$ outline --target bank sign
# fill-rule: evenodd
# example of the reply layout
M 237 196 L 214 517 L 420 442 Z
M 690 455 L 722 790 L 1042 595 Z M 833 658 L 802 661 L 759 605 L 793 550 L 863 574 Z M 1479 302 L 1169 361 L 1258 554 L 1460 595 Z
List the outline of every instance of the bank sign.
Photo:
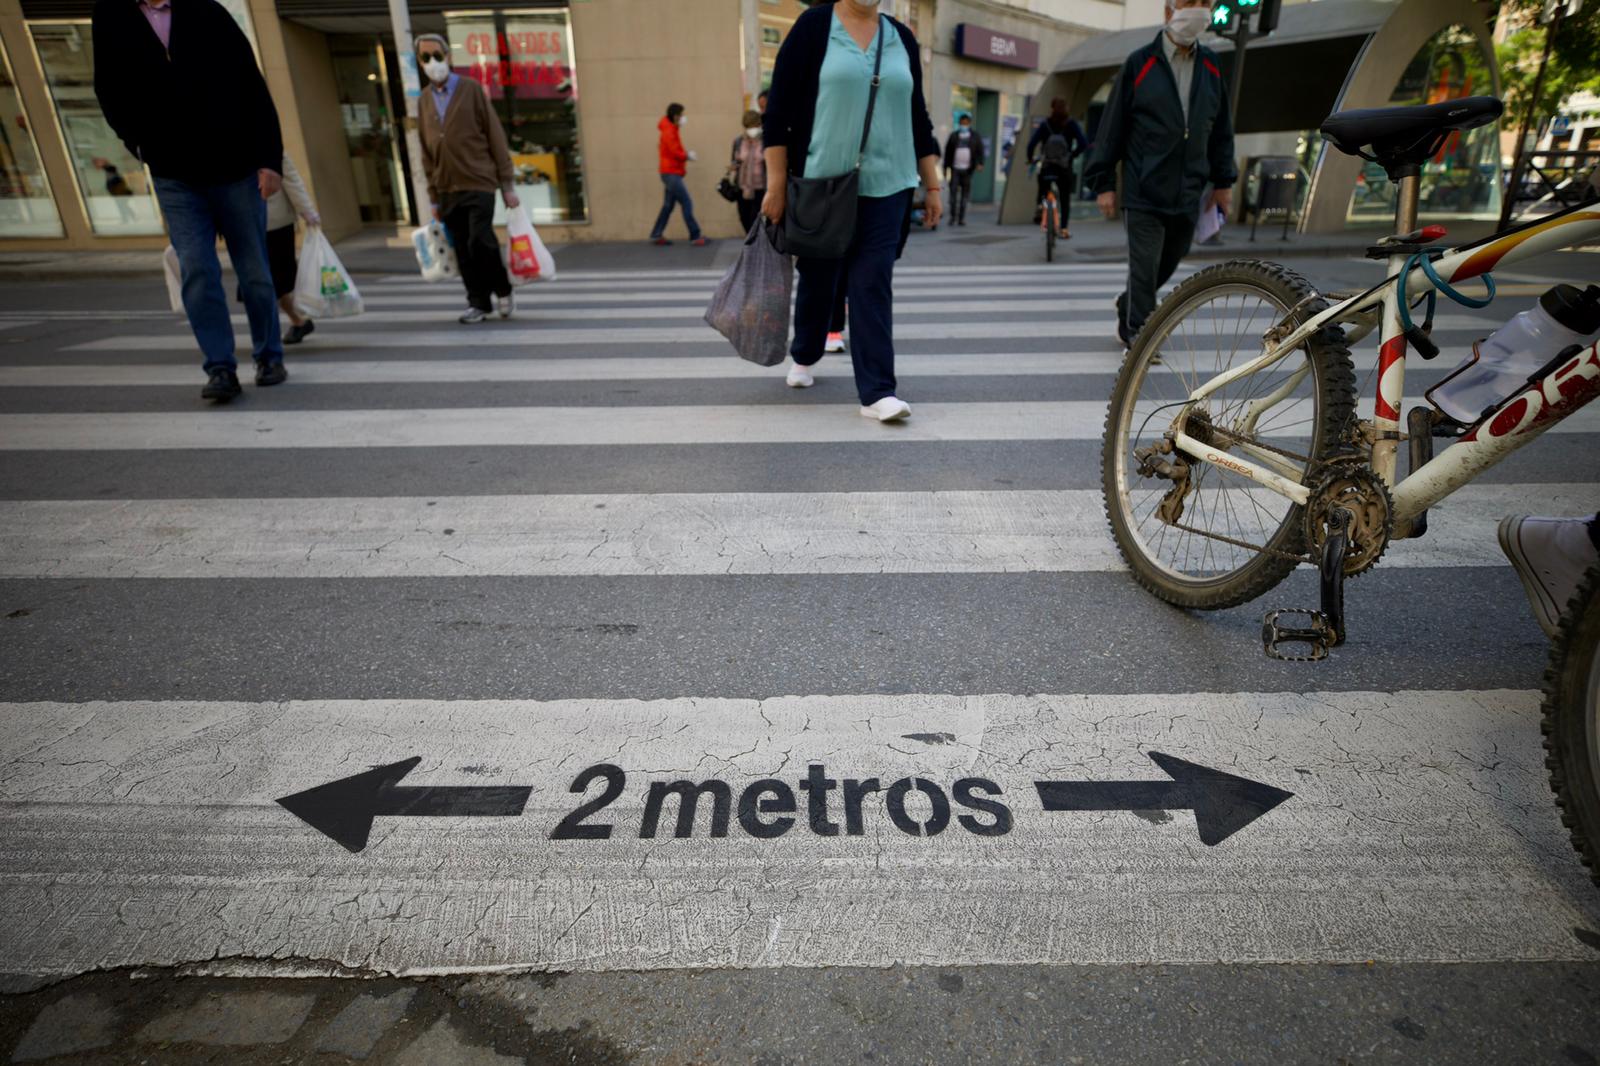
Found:
M 955 39 L 955 53 L 965 58 L 1025 69 L 1037 69 L 1039 58 L 1039 45 L 1036 41 L 993 31 L 967 23 L 957 24 Z

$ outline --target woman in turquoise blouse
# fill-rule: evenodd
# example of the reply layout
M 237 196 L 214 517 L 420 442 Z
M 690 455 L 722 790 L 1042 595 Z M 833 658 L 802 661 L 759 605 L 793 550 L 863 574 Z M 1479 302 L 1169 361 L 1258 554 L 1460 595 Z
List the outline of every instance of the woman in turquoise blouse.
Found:
M 920 181 L 926 188 L 927 225 L 936 225 L 940 218 L 939 151 L 925 103 L 917 41 L 905 26 L 879 12 L 877 0 L 835 0 L 815 6 L 797 19 L 777 57 L 764 124 L 768 187 L 762 210 L 773 222 L 781 221 L 786 205 L 786 183 L 779 175 L 823 177 L 845 174 L 856 164 L 880 33 L 882 48 L 879 90 L 860 171 L 855 234 L 843 259 L 835 260 L 799 259 L 790 387 L 808 387 L 815 383 L 809 368 L 821 359 L 836 294 L 842 289 L 849 303 L 852 358 L 862 415 L 885 422 L 908 418 L 911 408 L 896 396 L 892 331 L 892 272 L 909 230 L 912 191 Z

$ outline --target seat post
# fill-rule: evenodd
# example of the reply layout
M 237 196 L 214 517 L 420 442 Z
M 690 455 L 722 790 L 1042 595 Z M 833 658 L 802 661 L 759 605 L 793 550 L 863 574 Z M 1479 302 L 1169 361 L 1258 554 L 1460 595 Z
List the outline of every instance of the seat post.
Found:
M 1420 168 L 1408 167 L 1398 174 L 1398 196 L 1396 220 L 1396 234 L 1406 234 L 1414 232 L 1417 227 L 1420 187 Z

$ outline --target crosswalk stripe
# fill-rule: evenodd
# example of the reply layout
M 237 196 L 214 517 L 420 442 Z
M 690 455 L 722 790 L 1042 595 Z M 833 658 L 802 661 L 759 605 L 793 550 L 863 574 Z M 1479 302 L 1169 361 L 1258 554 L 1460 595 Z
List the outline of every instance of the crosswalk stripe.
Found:
M 1098 490 L 865 493 L 768 493 L 182 500 L 0 502 L 0 578 L 346 578 L 490 576 L 621 576 L 713 574 L 1102 572 L 1125 569 L 1107 529 Z M 1494 530 L 1501 516 L 1517 511 L 1592 512 L 1600 505 L 1600 488 L 1590 484 L 1469 485 L 1437 507 L 1437 528 L 1425 539 L 1392 544 L 1383 565 L 1393 567 L 1504 567 Z M 1257 497 L 1281 514 L 1283 503 L 1261 492 Z M 1250 511 L 1241 489 L 1235 510 Z
M 997 310 L 1048 311 L 1095 310 L 1111 313 L 1115 296 L 1122 291 L 1121 286 L 1087 285 L 1068 289 L 1032 287 L 991 291 L 974 288 L 914 290 L 897 290 L 894 305 L 895 311 L 950 305 L 952 297 L 968 297 L 960 303 L 971 313 L 986 313 Z M 714 292 L 709 289 L 679 292 L 645 291 L 622 294 L 573 292 L 551 289 L 529 295 L 525 290 L 515 293 L 518 313 L 533 312 L 541 314 L 554 307 L 584 308 L 584 316 L 610 316 L 618 305 L 650 305 L 637 311 L 669 310 L 693 307 L 703 314 Z M 382 291 L 376 294 L 363 294 L 364 305 L 368 310 L 413 307 L 463 307 L 465 298 L 459 294 L 426 293 L 414 294 L 394 294 Z
M 1600 906 L 1552 811 L 1539 741 L 1537 693 L 1526 691 L 1289 692 L 1118 694 L 855 695 L 639 700 L 14 703 L 0 705 L 0 750 L 25 753 L 0 780 L 0 820 L 7 846 L 0 889 L 8 970 L 40 974 L 229 957 L 310 958 L 401 975 L 519 967 L 588 970 L 800 965 L 1590 960 L 1593 950 L 1571 930 L 1596 927 Z M 276 800 L 418 753 L 420 761 L 405 786 L 530 788 L 519 817 L 378 817 L 360 853 L 350 853 Z M 1213 846 L 1201 845 L 1192 811 L 1046 811 L 1036 782 L 1167 781 L 1149 751 L 1276 788 L 1275 805 Z M 568 791 L 584 772 L 590 798 L 617 784 L 580 825 L 611 826 L 606 836 L 572 840 L 557 831 L 585 796 Z M 678 837 L 680 804 L 664 789 L 676 780 L 707 786 Z M 770 778 L 783 783 L 763 810 L 739 817 L 741 795 Z M 725 835 L 713 837 L 718 792 L 729 796 Z
M 1106 262 L 1102 263 L 1012 264 L 970 264 L 946 266 L 926 265 L 896 265 L 895 277 L 942 277 L 959 278 L 1009 276 L 1034 278 L 1083 274 L 1126 274 L 1126 263 Z M 725 269 L 682 269 L 664 267 L 648 270 L 596 270 L 570 271 L 559 269 L 559 258 L 557 276 L 549 282 L 535 282 L 535 286 L 550 286 L 573 282 L 613 283 L 652 282 L 667 276 L 671 278 L 715 281 L 725 275 Z M 376 277 L 375 283 L 385 285 L 456 285 L 460 282 L 447 280 L 436 283 L 423 282 L 417 274 L 386 274 Z
M 1034 402 L 919 403 L 910 421 L 888 427 L 858 416 L 846 406 L 824 411 L 809 405 L 443 408 L 429 409 L 260 412 L 244 409 L 219 418 L 214 412 L 189 413 L 20 414 L 0 416 L 0 450 L 251 448 L 426 447 L 518 445 L 736 444 L 774 442 L 866 442 L 1016 440 L 1099 440 L 1107 405 L 1092 401 Z M 1600 432 L 1600 412 L 1590 406 L 1553 427 L 1554 434 Z M 1370 418 L 1371 399 L 1363 407 Z

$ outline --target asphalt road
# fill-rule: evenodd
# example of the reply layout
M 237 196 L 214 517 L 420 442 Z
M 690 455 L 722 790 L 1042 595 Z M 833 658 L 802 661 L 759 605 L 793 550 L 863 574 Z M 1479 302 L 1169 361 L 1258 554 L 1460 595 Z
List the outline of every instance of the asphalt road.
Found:
M 1260 652 L 1261 610 L 1314 603 L 1315 576 L 1305 567 L 1256 604 L 1210 614 L 1173 611 L 1138 590 L 1115 553 L 1099 507 L 1100 422 L 1120 354 L 1109 338 L 1116 264 L 1039 264 L 1028 234 L 997 244 L 915 243 L 897 287 L 904 428 L 860 419 L 844 356 L 804 392 L 738 360 L 697 321 L 727 250 L 634 251 L 522 293 L 514 322 L 455 327 L 452 292 L 388 273 L 359 276 L 369 313 L 320 327 L 289 359 L 290 382 L 217 410 L 201 404 L 194 347 L 155 278 L 7 284 L 0 299 L 0 932 L 0 1060 L 69 1062 L 1514 1062 L 1593 1063 L 1600 1054 L 1600 898 L 1560 828 L 1541 759 L 1537 690 L 1547 647 L 1492 539 L 1500 514 L 1600 510 L 1599 421 L 1584 413 L 1438 508 L 1428 539 L 1400 543 L 1350 590 L 1351 641 L 1325 664 L 1281 664 Z M 1587 259 L 1502 276 L 1507 295 L 1486 313 L 1452 309 L 1437 335 L 1459 349 Z M 1294 264 L 1325 289 L 1372 282 L 1371 263 L 1313 258 Z M 1410 374 L 1408 396 L 1440 380 L 1449 355 Z M 1358 380 L 1370 395 L 1372 354 L 1357 353 Z

